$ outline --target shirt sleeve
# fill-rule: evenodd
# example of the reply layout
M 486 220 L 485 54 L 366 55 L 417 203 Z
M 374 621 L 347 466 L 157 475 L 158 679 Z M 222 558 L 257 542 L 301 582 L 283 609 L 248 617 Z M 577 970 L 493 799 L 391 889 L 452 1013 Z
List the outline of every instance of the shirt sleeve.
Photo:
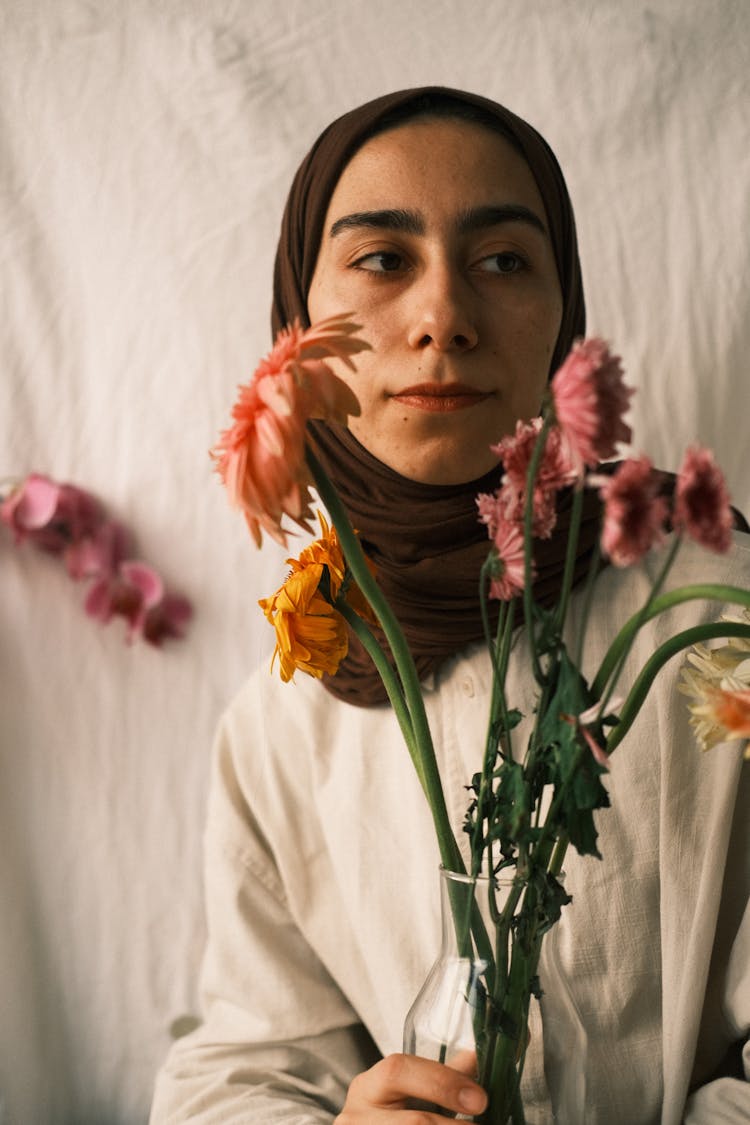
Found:
M 200 1027 L 174 1044 L 157 1078 L 150 1125 L 175 1125 L 183 1121 L 204 1125 L 259 1122 L 268 1125 L 329 1125 L 343 1104 L 350 1080 L 380 1057 L 357 1015 L 291 917 L 272 854 L 238 780 L 230 731 L 225 726 L 218 734 L 205 840 L 205 883 L 208 938 L 201 979 L 201 997 L 204 1020 Z

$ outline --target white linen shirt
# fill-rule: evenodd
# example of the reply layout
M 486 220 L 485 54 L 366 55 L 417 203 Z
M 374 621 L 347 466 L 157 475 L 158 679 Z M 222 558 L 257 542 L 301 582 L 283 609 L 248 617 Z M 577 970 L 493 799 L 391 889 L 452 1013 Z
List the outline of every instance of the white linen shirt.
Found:
M 202 977 L 204 1023 L 174 1045 L 157 1081 L 151 1125 L 182 1122 L 328 1125 L 342 1106 L 350 1079 L 382 1055 L 401 1050 L 404 1018 L 439 949 L 439 857 L 429 811 L 390 707 L 359 708 L 335 700 L 316 682 L 301 674 L 286 686 L 265 667 L 253 676 L 227 711 L 218 732 L 205 841 L 205 877 L 209 936 Z M 602 860 L 567 851 L 565 888 L 574 896 L 557 927 L 560 957 L 587 1029 L 587 1121 L 595 1125 L 735 1125 L 750 1121 L 750 1051 L 735 1075 L 715 1078 L 729 1049 L 746 1042 L 750 1025 L 750 946 L 748 810 L 750 767 L 738 742 L 700 753 L 688 724 L 686 701 L 675 689 L 682 661 L 676 657 L 661 673 L 632 729 L 613 755 L 606 783 L 613 806 L 596 814 Z M 480 766 L 491 678 L 487 653 L 480 645 L 455 659 L 424 692 L 451 819 L 462 848 L 468 781 Z M 591 677 L 618 628 L 641 606 L 661 559 L 656 555 L 625 572 L 609 567 L 597 581 L 586 646 L 585 671 Z M 668 585 L 718 580 L 750 589 L 750 537 L 736 533 L 732 553 L 721 558 L 684 544 Z M 721 605 L 694 601 L 654 620 L 642 629 L 621 681 L 626 689 L 657 646 L 682 627 L 719 618 Z M 508 700 L 531 720 L 533 689 L 525 631 L 517 631 L 508 679 Z M 532 1031 L 524 1081 L 528 1097 L 545 1105 L 541 1035 Z M 555 987 L 548 983 L 541 1009 L 554 1013 Z

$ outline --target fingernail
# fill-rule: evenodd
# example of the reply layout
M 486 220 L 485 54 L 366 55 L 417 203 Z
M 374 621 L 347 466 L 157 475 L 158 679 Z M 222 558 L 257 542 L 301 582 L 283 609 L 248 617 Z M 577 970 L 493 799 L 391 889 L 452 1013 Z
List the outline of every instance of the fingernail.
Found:
M 468 1086 L 461 1089 L 458 1095 L 458 1100 L 461 1107 L 471 1114 L 479 1113 L 483 1111 L 486 1106 L 486 1094 L 482 1089 L 476 1086 Z

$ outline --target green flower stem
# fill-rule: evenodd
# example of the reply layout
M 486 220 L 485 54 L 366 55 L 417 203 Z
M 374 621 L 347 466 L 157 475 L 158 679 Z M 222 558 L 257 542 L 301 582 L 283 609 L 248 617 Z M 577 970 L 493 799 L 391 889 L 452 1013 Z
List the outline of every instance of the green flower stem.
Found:
M 421 765 L 417 771 L 428 801 L 435 824 L 442 863 L 450 870 L 464 873 L 465 866 L 449 821 L 445 798 L 422 696 L 421 687 L 415 665 L 399 623 L 371 573 L 360 544 L 337 493 L 312 450 L 307 445 L 306 460 L 318 492 L 334 524 L 347 562 L 355 580 L 378 618 L 391 650 L 402 685 L 405 704 L 410 716 L 414 749 Z
M 600 698 L 614 670 L 621 662 L 623 653 L 627 654 L 639 629 L 645 622 L 678 605 L 691 600 L 711 600 L 750 608 L 750 591 L 736 587 L 719 584 L 696 584 L 679 587 L 655 598 L 648 603 L 646 612 L 639 611 L 626 622 L 612 642 L 592 683 L 592 691 L 594 698 Z
M 483 826 L 489 815 L 487 806 L 492 797 L 492 784 L 498 744 L 501 739 L 505 740 L 502 752 L 503 757 L 512 758 L 512 744 L 511 727 L 505 691 L 505 679 L 510 650 L 514 619 L 513 602 L 501 604 L 495 639 L 491 638 L 487 592 L 487 583 L 492 559 L 488 557 L 481 570 L 479 592 L 481 614 L 493 672 L 489 713 L 485 746 L 477 803 L 475 829 L 471 838 L 472 876 L 479 875 L 484 847 Z M 491 917 L 495 920 L 494 897 L 490 892 Z M 501 728 L 498 734 L 498 718 Z
M 487 816 L 486 807 L 488 799 L 491 795 L 492 772 L 496 754 L 497 740 L 493 733 L 497 719 L 498 712 L 505 702 L 502 685 L 499 681 L 498 672 L 497 644 L 508 610 L 506 605 L 501 606 L 497 629 L 498 637 L 493 641 L 490 632 L 490 623 L 487 605 L 485 581 L 489 564 L 489 558 L 481 569 L 479 591 L 481 615 L 493 673 L 488 724 L 479 787 L 476 797 L 476 815 L 474 829 L 471 835 L 471 875 L 474 879 L 480 874 L 484 844 L 483 826 Z M 507 708 L 505 714 L 507 731 Z
M 602 717 L 607 714 L 607 705 L 615 690 L 628 655 L 635 638 L 642 625 L 646 620 L 651 606 L 659 594 L 674 561 L 682 541 L 681 536 L 675 536 L 667 552 L 666 557 L 645 601 L 635 616 L 633 631 L 628 642 L 620 652 L 609 682 L 603 686 L 598 716 Z
M 561 634 L 565 621 L 573 580 L 583 507 L 584 490 L 582 485 L 574 488 L 570 527 L 568 534 L 565 563 L 561 587 L 561 592 L 555 618 L 557 636 Z
M 499 657 L 496 677 L 497 681 L 497 687 L 493 682 L 493 691 L 498 697 L 502 730 L 500 736 L 496 741 L 504 740 L 502 752 L 506 759 L 513 759 L 512 738 L 512 728 L 505 689 L 506 674 L 511 649 L 514 615 L 514 606 L 512 601 L 507 607 L 505 619 L 502 623 L 502 631 L 498 628 L 499 644 Z M 493 710 L 492 714 L 494 722 L 495 714 Z
M 514 1028 L 514 1034 L 501 1030 L 496 1038 L 489 1066 L 490 1071 L 487 1088 L 499 1101 L 498 1105 L 493 1099 L 491 1121 L 506 1121 L 509 1115 L 513 1122 L 525 1122 L 520 1094 L 520 1084 L 525 1054 L 524 1043 L 526 1035 L 530 997 L 530 982 L 536 971 L 536 959 L 515 940 L 513 949 L 506 991 L 502 1004 L 502 1012 L 509 1028 Z
M 562 833 L 556 841 L 551 859 L 548 868 L 549 873 L 555 877 L 559 876 L 561 871 L 565 856 L 569 843 L 569 839 L 566 833 Z
M 607 739 L 606 752 L 610 754 L 626 734 L 636 717 L 658 672 L 669 659 L 691 645 L 713 639 L 732 637 L 740 637 L 746 640 L 750 639 L 750 625 L 730 622 L 719 622 L 695 626 L 679 633 L 662 644 L 644 665 L 630 691 L 621 711 L 619 720 Z
M 574 660 L 575 665 L 580 669 L 582 665 L 584 643 L 588 625 L 595 586 L 595 581 L 599 571 L 601 555 L 601 546 L 600 537 L 597 536 L 590 560 L 583 597 L 583 603 L 580 621 L 578 625 L 575 647 Z
M 380 675 L 397 719 L 411 757 L 423 787 L 425 783 L 422 773 L 422 763 L 415 743 L 410 714 L 405 701 L 400 681 L 387 660 L 381 647 L 365 621 L 353 610 L 344 597 L 340 597 L 334 602 L 334 607 L 348 623 L 372 659 Z
M 530 648 L 534 677 L 541 686 L 546 682 L 534 643 L 534 617 L 532 587 L 533 559 L 532 554 L 533 498 L 534 484 L 546 445 L 547 435 L 552 423 L 551 415 L 547 414 L 544 418 L 542 426 L 534 446 L 527 473 L 526 498 L 524 517 L 524 572 L 525 578 L 523 595 L 524 617 L 530 641 Z

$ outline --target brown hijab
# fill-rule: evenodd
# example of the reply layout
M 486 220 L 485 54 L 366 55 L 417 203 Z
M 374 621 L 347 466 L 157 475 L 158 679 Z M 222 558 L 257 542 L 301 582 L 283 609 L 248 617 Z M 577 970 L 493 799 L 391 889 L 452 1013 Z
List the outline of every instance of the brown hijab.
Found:
M 402 625 L 422 678 L 482 635 L 478 590 L 480 568 L 490 549 L 485 528 L 477 521 L 476 494 L 496 490 L 503 474 L 501 465 L 479 480 L 452 486 L 426 485 L 406 479 L 372 456 L 346 429 L 310 423 L 316 448 L 378 573 L 378 581 Z M 524 156 L 536 180 L 545 205 L 563 298 L 562 324 L 550 367 L 552 374 L 585 328 L 585 309 L 573 211 L 557 160 L 544 139 L 529 125 L 504 107 L 479 96 L 437 86 L 386 94 L 338 118 L 321 134 L 296 174 L 285 208 L 275 266 L 272 323 L 274 332 L 297 316 L 308 325 L 307 295 L 316 264 L 328 203 L 345 165 L 369 137 L 416 116 L 443 114 L 469 118 L 500 133 Z M 348 654 L 336 676 L 324 682 L 331 694 L 363 707 L 387 700 L 378 673 L 354 636 Z M 559 589 L 567 540 L 570 496 L 562 495 L 554 537 L 537 545 L 535 596 L 542 604 L 552 604 Z M 599 503 L 594 493 L 587 494 L 576 571 L 577 580 L 584 575 L 598 531 Z

